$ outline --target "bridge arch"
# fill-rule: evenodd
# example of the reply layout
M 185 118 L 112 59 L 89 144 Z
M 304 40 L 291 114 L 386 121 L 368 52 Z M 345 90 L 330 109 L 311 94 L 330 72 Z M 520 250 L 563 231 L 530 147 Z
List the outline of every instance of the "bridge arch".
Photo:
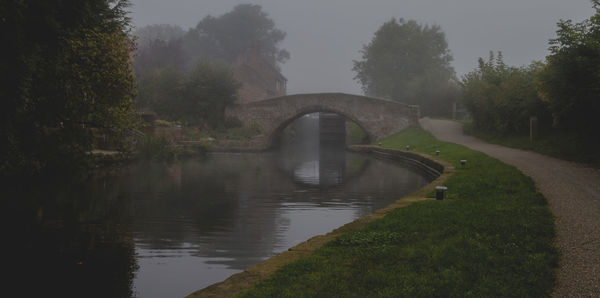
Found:
M 318 93 L 316 94 L 300 94 L 284 96 L 230 107 L 226 109 L 226 117 L 239 119 L 244 124 L 257 123 L 264 128 L 264 137 L 262 147 L 267 148 L 271 147 L 278 134 L 292 121 L 306 114 L 317 112 L 331 112 L 343 116 L 359 125 L 367 134 L 372 141 L 384 138 L 411 126 L 418 126 L 419 107 L 388 100 L 340 93 Z
M 369 140 L 373 141 L 376 139 L 374 135 L 367 130 L 355 116 L 336 109 L 332 109 L 331 107 L 315 106 L 307 106 L 307 107 L 299 109 L 295 114 L 291 114 L 279 124 L 279 126 L 274 129 L 271 134 L 266 135 L 269 146 L 270 145 L 274 144 L 275 141 L 281 134 L 286 127 L 297 119 L 305 115 L 313 113 L 322 112 L 334 113 L 339 115 L 356 123 L 362 130 L 366 132 Z

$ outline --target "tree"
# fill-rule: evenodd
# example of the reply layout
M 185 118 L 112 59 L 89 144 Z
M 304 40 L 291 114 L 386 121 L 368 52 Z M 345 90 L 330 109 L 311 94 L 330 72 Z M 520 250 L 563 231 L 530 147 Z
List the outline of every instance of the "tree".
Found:
M 137 50 L 135 56 L 133 66 L 137 77 L 143 77 L 151 73 L 154 69 L 171 67 L 180 70 L 185 70 L 188 60 L 182 48 L 182 40 L 180 39 L 169 40 L 155 39 L 146 43 L 146 46 Z
M 259 5 L 243 4 L 237 6 L 230 12 L 218 17 L 208 16 L 201 20 L 196 27 L 184 32 L 179 27 L 168 25 L 153 25 L 141 28 L 137 31 L 139 47 L 134 58 L 134 65 L 138 82 L 139 95 L 137 99 L 137 107 L 142 108 L 148 107 L 153 109 L 162 117 L 195 125 L 208 125 L 214 128 L 224 124 L 224 108 L 234 102 L 239 85 L 233 76 L 230 66 L 235 64 L 238 58 L 253 47 L 259 47 L 261 55 L 276 63 L 282 63 L 289 58 L 289 53 L 277 45 L 285 38 L 285 33 L 275 27 L 274 23 Z
M 0 3 L 1 38 L 5 53 L 0 59 L 2 74 L 0 81 L 0 100 L 2 119 L 0 158 L 0 174 L 4 175 L 36 173 L 44 169 L 62 167 L 69 164 L 77 165 L 87 156 L 86 152 L 91 149 L 92 134 L 88 127 L 95 127 L 118 138 L 123 136 L 134 123 L 133 100 L 135 89 L 130 56 L 134 46 L 128 36 L 129 28 L 125 10 L 129 1 L 93 0 L 67 1 L 52 0 L 44 1 L 23 1 L 13 0 Z
M 189 125 L 206 125 L 215 128 L 223 125 L 225 121 L 224 116 L 225 108 L 236 100 L 236 95 L 240 85 L 234 77 L 231 69 L 224 65 L 210 62 L 199 62 L 188 75 L 173 68 L 166 68 L 156 69 L 139 82 L 140 93 L 138 99 L 140 105 L 154 109 L 160 116 L 170 120 L 183 122 Z
M 538 77 L 538 84 L 542 98 L 548 102 L 553 115 L 555 126 L 574 132 L 583 132 L 597 137 L 597 130 L 600 124 L 600 0 L 592 0 L 595 13 L 590 19 L 575 24 L 570 20 L 558 22 L 557 38 L 550 41 L 550 49 L 551 53 L 547 58 L 547 64 Z
M 152 73 L 155 68 L 174 68 L 180 70 L 184 70 L 189 59 L 183 49 L 183 37 L 186 33 L 180 27 L 171 25 L 159 24 L 161 25 L 151 25 L 140 28 L 135 33 L 137 45 L 133 66 L 138 79 Z
M 240 85 L 235 78 L 231 69 L 223 65 L 206 62 L 199 62 L 184 82 L 182 96 L 178 99 L 174 108 L 176 117 L 186 122 L 193 124 L 207 124 L 214 128 L 224 124 L 224 120 L 225 108 L 236 100 L 236 95 Z
M 529 118 L 536 115 L 542 124 L 547 124 L 549 116 L 547 105 L 539 97 L 533 80 L 544 64 L 535 62 L 528 66 L 520 67 L 510 67 L 504 63 L 501 52 L 495 58 L 492 52 L 487 62 L 479 57 L 479 68 L 465 75 L 461 82 L 463 102 L 473 117 L 474 126 L 480 130 L 503 133 L 521 133 L 527 131 L 529 127 Z
M 180 27 L 175 25 L 165 24 L 155 24 L 151 25 L 145 26 L 136 30 L 134 34 L 137 39 L 136 41 L 138 50 L 142 49 L 146 47 L 156 40 L 160 40 L 168 42 L 180 39 L 184 36 L 186 32 Z
M 184 38 L 184 48 L 194 64 L 199 59 L 220 60 L 224 62 L 235 62 L 238 57 L 254 46 L 259 46 L 263 56 L 272 58 L 279 63 L 285 62 L 290 56 L 288 51 L 279 48 L 278 44 L 285 38 L 286 33 L 276 28 L 273 20 L 269 18 L 268 14 L 262 11 L 261 6 L 252 4 L 239 4 L 232 11 L 218 17 L 208 16 L 201 20 L 195 28 L 189 30 Z
M 160 115 L 173 115 L 174 113 L 172 104 L 177 98 L 182 96 L 183 83 L 185 79 L 185 74 L 181 71 L 172 67 L 167 67 L 163 68 L 155 68 L 142 77 L 138 77 L 138 94 L 136 104 L 140 109 L 145 108 L 150 108 Z
M 450 65 L 452 57 L 448 49 L 444 34 L 439 26 L 422 25 L 412 20 L 406 21 L 402 19 L 397 20 L 393 18 L 381 26 L 370 43 L 362 48 L 362 61 L 354 61 L 355 78 L 362 86 L 363 91 L 367 95 L 387 98 L 407 103 L 420 105 L 422 113 L 439 115 L 450 113 L 450 106 L 457 89 L 454 70 Z

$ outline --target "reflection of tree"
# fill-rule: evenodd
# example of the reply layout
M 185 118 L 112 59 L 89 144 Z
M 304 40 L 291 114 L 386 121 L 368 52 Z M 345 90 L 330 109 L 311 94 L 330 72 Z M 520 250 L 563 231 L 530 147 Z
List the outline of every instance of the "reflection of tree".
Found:
M 345 182 L 334 187 L 309 187 L 295 183 L 290 174 L 282 174 L 279 153 L 211 155 L 207 160 L 188 160 L 175 165 L 153 164 L 140 164 L 115 176 L 107 176 L 79 181 L 53 181 L 59 190 L 43 189 L 37 195 L 27 194 L 27 213 L 15 213 L 15 224 L 23 227 L 18 237 L 9 237 L 19 244 L 17 256 L 30 276 L 32 267 L 35 273 L 27 279 L 49 287 L 49 292 L 70 294 L 85 290 L 86 296 L 122 297 L 130 295 L 132 278 L 135 268 L 135 253 L 151 250 L 163 256 L 173 253 L 179 256 L 203 257 L 207 262 L 242 270 L 284 249 L 282 245 L 289 243 L 290 215 L 297 208 L 324 208 L 325 212 L 338 209 L 353 210 L 357 217 L 383 207 L 426 181 L 420 175 L 384 161 L 346 153 L 342 151 L 333 152 L 331 157 L 320 154 L 318 158 L 340 158 L 332 164 L 337 171 L 342 169 Z M 319 229 L 315 234 L 327 232 Z M 41 212 L 36 216 L 39 205 Z
M 58 297 L 127 297 L 132 295 L 131 285 L 136 265 L 134 255 L 134 245 L 126 228 L 129 219 L 130 202 L 116 192 L 102 191 L 114 181 L 114 177 L 107 176 L 84 180 L 59 179 L 55 180 L 43 179 L 35 190 L 16 193 L 23 199 L 20 204 L 9 209 L 16 216 L 10 218 L 17 231 L 15 237 L 8 237 L 13 242 L 9 245 L 15 248 L 15 252 L 9 256 L 17 262 L 11 277 L 15 277 L 17 282 L 10 285 L 26 287 L 18 289 L 19 293 L 29 296 Z
M 240 154 L 238 155 L 214 155 L 203 161 L 189 160 L 168 168 L 163 165 L 140 165 L 138 174 L 143 178 L 138 180 L 131 178 L 130 183 L 136 207 L 136 240 L 143 248 L 152 250 L 171 249 L 192 245 L 195 256 L 218 259 L 220 264 L 225 264 L 232 268 L 243 269 L 259 261 L 272 250 L 276 241 L 277 228 L 273 217 L 265 216 L 278 205 L 277 194 L 287 193 L 294 185 L 277 171 L 272 156 L 265 154 Z M 147 187 L 144 192 L 139 192 L 140 187 Z M 154 174 L 146 173 L 151 169 Z
M 399 199 L 418 188 L 428 184 L 431 180 L 423 175 L 419 172 L 402 166 L 396 162 L 371 158 L 360 176 L 355 176 L 350 183 L 346 183 L 340 193 L 346 194 L 348 202 L 361 205 L 367 203 L 365 208 L 361 210 L 358 216 L 369 214 L 388 205 L 389 203 Z
M 202 232 L 212 230 L 216 226 L 227 226 L 235 215 L 236 200 L 235 195 L 226 192 L 226 183 L 237 180 L 237 174 L 225 168 L 217 168 L 208 160 L 206 165 L 198 161 L 189 161 L 182 164 L 167 166 L 161 164 L 139 165 L 138 174 L 152 172 L 146 175 L 133 176 L 132 195 L 136 203 L 136 222 L 143 225 L 150 224 L 154 228 L 150 231 L 153 239 L 169 239 L 173 241 L 185 241 L 187 232 L 183 229 L 187 225 L 180 225 L 181 222 L 188 222 L 201 229 L 193 231 Z M 169 222 L 173 219 L 177 219 L 173 228 Z
M 354 177 L 360 177 L 369 164 L 370 159 L 369 159 L 364 156 L 357 154 L 347 154 L 346 161 L 346 166 L 347 176 L 346 181 L 348 181 Z
M 226 265 L 230 268 L 242 270 L 261 261 L 266 255 L 270 255 L 277 243 L 278 226 L 274 221 L 276 217 L 268 215 L 278 209 L 280 194 L 288 193 L 294 187 L 287 179 L 278 172 L 273 159 L 271 155 L 242 154 L 233 156 L 215 156 L 210 163 L 214 163 L 208 168 L 222 171 L 222 180 L 226 181 L 224 192 L 235 200 L 235 205 L 229 211 L 233 216 L 228 223 L 230 228 L 224 231 L 223 227 L 217 228 L 218 232 L 212 234 L 209 241 L 205 241 L 198 247 L 197 256 L 219 259 L 218 263 Z M 213 213 L 213 217 L 221 215 Z

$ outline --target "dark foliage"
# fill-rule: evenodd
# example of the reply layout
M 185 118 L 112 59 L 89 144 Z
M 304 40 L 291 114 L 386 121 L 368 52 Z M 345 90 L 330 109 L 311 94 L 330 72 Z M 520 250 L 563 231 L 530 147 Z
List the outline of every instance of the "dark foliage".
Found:
M 534 84 L 534 77 L 544 65 L 540 63 L 533 63 L 526 67 L 510 67 L 503 62 L 501 52 L 496 58 L 491 52 L 488 61 L 479 58 L 479 68 L 464 76 L 461 84 L 463 97 L 463 102 L 470 112 L 473 118 L 473 123 L 477 129 L 491 132 L 506 133 L 523 133 L 529 130 L 530 117 L 534 116 L 538 118 L 539 123 L 548 128 L 551 118 L 547 104 L 540 99 Z
M 7 175 L 36 173 L 44 169 L 81 165 L 92 142 L 92 133 L 89 127 L 97 128 L 117 139 L 121 139 L 132 124 L 134 87 L 133 76 L 130 65 L 130 53 L 134 47 L 128 36 L 128 20 L 125 10 L 129 1 L 95 0 L 61 1 L 57 0 L 39 1 L 7 0 L 0 3 L 0 38 L 4 53 L 0 58 L 0 109 L 2 116 L 0 155 L 0 174 Z
M 239 85 L 229 68 L 220 64 L 205 62 L 199 62 L 189 74 L 184 73 L 174 68 L 167 68 L 157 69 L 140 80 L 139 85 L 140 94 L 139 99 L 139 104 L 151 108 L 164 118 L 175 121 L 180 121 L 187 125 L 206 125 L 215 128 L 225 124 L 224 112 L 226 107 L 234 102 Z
M 540 73 L 538 80 L 540 93 L 549 104 L 553 115 L 555 126 L 574 132 L 595 136 L 600 143 L 597 130 L 600 126 L 600 1 L 592 0 L 595 13 L 590 19 L 575 24 L 570 20 L 558 22 L 557 38 L 550 41 L 550 49 L 551 53 L 547 58 L 547 65 Z

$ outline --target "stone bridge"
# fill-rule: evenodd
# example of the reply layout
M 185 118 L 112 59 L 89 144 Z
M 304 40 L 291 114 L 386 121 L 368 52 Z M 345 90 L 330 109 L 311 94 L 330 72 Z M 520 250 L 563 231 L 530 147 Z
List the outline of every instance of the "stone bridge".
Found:
M 264 128 L 264 138 L 257 142 L 262 144 L 254 144 L 253 147 L 269 148 L 287 125 L 296 119 L 306 114 L 317 112 L 331 112 L 341 115 L 359 125 L 368 135 L 371 141 L 382 139 L 411 126 L 418 126 L 419 112 L 418 106 L 404 104 L 393 101 L 362 96 L 339 93 L 321 93 L 317 94 L 301 94 L 284 96 L 230 107 L 226 109 L 226 118 L 238 118 L 243 124 L 258 123 Z

